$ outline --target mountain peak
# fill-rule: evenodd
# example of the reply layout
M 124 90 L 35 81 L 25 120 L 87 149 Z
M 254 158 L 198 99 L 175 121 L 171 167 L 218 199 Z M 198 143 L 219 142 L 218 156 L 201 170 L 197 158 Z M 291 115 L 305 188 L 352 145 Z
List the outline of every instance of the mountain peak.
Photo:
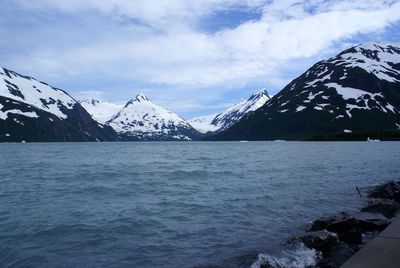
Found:
M 141 102 L 149 102 L 150 100 L 149 98 L 142 93 L 139 93 L 139 95 L 138 93 L 134 99 L 134 101 Z
M 144 103 L 149 102 L 151 103 L 150 99 L 142 93 L 137 94 L 132 100 L 131 100 L 127 103 L 125 107 L 129 106 L 130 105 L 136 103 Z
M 400 42 L 367 42 L 352 47 L 343 51 L 339 53 L 337 57 L 331 59 L 336 60 L 338 56 L 342 59 L 339 60 L 347 62 L 352 61 L 353 66 L 354 64 L 365 63 L 367 59 L 367 61 L 374 61 L 378 64 L 389 62 L 397 64 L 398 62 L 398 56 L 400 53 Z M 392 66 L 384 66 L 390 69 Z M 364 66 L 364 69 L 369 66 Z M 368 65 L 372 65 L 369 62 Z
M 356 48 L 361 48 L 369 50 L 373 50 L 385 48 L 392 47 L 400 47 L 400 43 L 398 42 L 392 42 L 383 41 L 379 42 L 370 42 L 362 43 L 356 46 Z
M 265 98 L 270 99 L 270 96 L 268 92 L 265 88 L 260 89 L 258 92 L 257 92 L 250 96 L 249 100 L 251 100 L 258 99 L 262 97 L 267 97 Z
M 124 140 L 190 140 L 197 137 L 199 133 L 187 122 L 176 114 L 151 102 L 142 92 L 126 104 L 112 119 L 108 121 L 108 124 L 117 131 Z
M 263 88 L 252 95 L 246 100 L 244 100 L 236 104 L 227 110 L 219 114 L 212 120 L 210 124 L 216 126 L 221 127 L 217 130 L 220 131 L 228 128 L 237 122 L 242 118 L 248 114 L 260 108 L 270 100 L 270 96 L 265 88 Z

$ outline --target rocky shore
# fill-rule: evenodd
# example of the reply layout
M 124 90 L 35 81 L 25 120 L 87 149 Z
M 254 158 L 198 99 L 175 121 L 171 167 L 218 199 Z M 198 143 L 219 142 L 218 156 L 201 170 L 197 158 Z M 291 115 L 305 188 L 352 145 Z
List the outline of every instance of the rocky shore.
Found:
M 307 227 L 307 231 L 305 235 L 293 238 L 288 240 L 283 243 L 284 247 L 288 248 L 299 244 L 311 250 L 315 250 L 317 258 L 315 263 L 311 265 L 305 265 L 305 267 L 335 268 L 341 266 L 365 244 L 372 239 L 383 230 L 391 223 L 391 219 L 396 216 L 400 209 L 400 181 L 391 181 L 368 190 L 366 204 L 359 212 L 352 213 L 346 212 L 342 212 L 336 215 L 320 218 L 314 221 Z M 261 268 L 279 267 L 285 267 L 272 262 L 265 258 L 260 265 Z

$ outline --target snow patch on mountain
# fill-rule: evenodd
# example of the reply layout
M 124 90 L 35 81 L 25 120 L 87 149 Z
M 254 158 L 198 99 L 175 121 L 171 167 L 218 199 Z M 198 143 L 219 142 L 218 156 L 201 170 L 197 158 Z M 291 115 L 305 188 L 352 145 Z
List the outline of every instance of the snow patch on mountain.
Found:
M 391 43 L 387 42 L 373 43 L 368 43 L 362 44 L 345 51 L 336 58 L 330 61 L 332 63 L 349 68 L 354 68 L 356 67 L 361 68 L 381 79 L 390 82 L 400 82 L 399 76 L 400 70 L 392 68 L 395 65 L 400 64 L 400 43 Z
M 334 88 L 340 96 L 341 95 L 345 100 L 352 99 L 356 99 L 361 98 L 366 95 L 378 95 L 383 96 L 380 94 L 372 94 L 368 92 L 354 88 L 344 87 L 336 83 L 327 83 L 326 86 L 329 87 Z
M 108 121 L 121 110 L 124 106 L 119 104 L 103 101 L 98 100 L 90 98 L 87 98 L 80 101 L 79 102 L 93 118 L 97 121 L 101 123 L 105 123 Z
M 370 110 L 374 108 L 377 108 L 381 110 L 386 113 L 389 112 L 396 113 L 396 109 L 392 105 L 388 103 L 382 103 L 382 100 L 385 100 L 384 96 L 380 93 L 375 93 L 375 94 L 365 91 L 359 89 L 344 87 L 339 85 L 335 83 L 329 83 L 325 86 L 330 87 L 335 89 L 339 95 L 341 95 L 344 100 L 348 100 L 353 99 L 358 103 L 356 104 L 346 103 L 347 114 L 351 117 L 351 111 L 354 109 L 363 109 Z M 374 102 L 374 106 L 370 106 L 371 100 L 375 101 Z
M 62 119 L 68 118 L 64 110 L 72 109 L 76 101 L 64 91 L 50 86 L 31 77 L 21 75 L 15 72 L 2 68 L 0 71 L 0 95 L 8 98 L 28 104 L 45 111 L 52 113 Z
M 296 108 L 296 112 L 299 112 L 307 108 L 304 106 L 299 106 Z
M 213 119 L 219 114 L 210 114 L 212 115 L 201 116 L 193 118 L 189 120 L 188 119 L 188 123 L 200 132 L 202 133 L 213 132 L 218 130 L 221 126 L 217 126 L 210 123 L 214 120 Z
M 8 118 L 8 114 L 17 114 L 28 117 L 32 118 L 36 118 L 40 117 L 35 113 L 37 112 L 23 112 L 19 110 L 13 109 L 14 110 L 9 110 L 4 112 L 0 111 L 0 119 L 6 120 Z

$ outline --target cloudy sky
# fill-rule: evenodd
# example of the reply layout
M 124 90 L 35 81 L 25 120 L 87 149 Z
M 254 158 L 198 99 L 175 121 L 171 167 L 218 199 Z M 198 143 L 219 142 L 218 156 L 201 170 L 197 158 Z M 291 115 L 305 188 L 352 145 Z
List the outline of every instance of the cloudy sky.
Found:
M 124 103 L 140 92 L 144 92 L 156 103 L 175 111 L 187 118 L 216 112 L 262 88 L 266 88 L 275 95 L 283 86 L 302 73 L 318 60 L 335 55 L 343 49 L 359 43 L 371 41 L 400 41 L 400 0 L 192 0 L 0 0 L 0 65 L 21 73 L 32 76 L 66 90 L 76 98 L 93 97 L 109 101 Z

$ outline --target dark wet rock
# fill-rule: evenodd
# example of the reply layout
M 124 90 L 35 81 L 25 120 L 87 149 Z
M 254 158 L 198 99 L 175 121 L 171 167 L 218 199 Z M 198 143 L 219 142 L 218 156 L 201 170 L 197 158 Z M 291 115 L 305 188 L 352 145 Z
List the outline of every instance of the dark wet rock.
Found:
M 338 243 L 334 245 L 333 246 L 330 252 L 330 255 L 322 259 L 318 262 L 317 267 L 324 268 L 337 268 L 344 264 L 348 259 L 354 255 L 355 251 L 352 247 L 349 246 L 342 243 Z
M 376 187 L 372 190 L 369 193 L 368 197 L 371 198 L 377 198 L 388 199 L 393 200 L 397 202 L 400 202 L 400 182 L 390 181 L 390 182 L 380 185 Z
M 330 217 L 325 217 L 314 221 L 309 231 L 322 230 L 328 230 L 326 231 L 337 233 L 339 240 L 352 245 L 357 245 L 362 244 L 362 233 L 381 231 L 386 228 L 389 223 L 387 218 L 381 214 L 376 213 L 362 212 L 353 214 L 343 213 Z
M 329 225 L 334 222 L 343 219 L 345 219 L 350 215 L 344 212 L 343 212 L 336 215 L 329 217 L 322 217 L 316 220 L 312 223 L 310 228 L 307 231 L 309 232 L 322 231 L 327 229 L 328 225 Z
M 387 217 L 386 217 L 379 213 L 360 212 L 352 215 L 350 216 L 355 219 L 357 221 L 361 228 L 363 232 L 370 232 L 381 231 L 385 229 L 389 224 L 390 223 Z
M 325 218 L 321 218 L 314 221 L 311 226 L 307 231 L 310 232 L 312 232 L 326 230 L 327 226 L 335 221 L 335 219 L 331 218 L 327 218 L 323 217 Z
M 348 244 L 353 245 L 357 245 L 362 244 L 362 231 L 358 223 L 355 219 L 346 219 L 344 220 L 338 221 L 331 224 L 327 227 L 327 230 L 337 233 L 338 235 L 339 240 Z
M 324 255 L 326 255 L 330 253 L 332 247 L 338 242 L 338 239 L 336 234 L 324 231 L 320 231 L 318 232 L 313 232 L 308 234 L 304 236 L 297 237 L 284 242 L 284 245 L 292 245 L 298 243 L 303 243 L 307 248 L 314 249 L 320 252 Z
M 396 202 L 391 200 L 378 199 L 369 202 L 368 206 L 364 207 L 361 211 L 364 212 L 379 213 L 383 215 L 388 218 L 392 218 L 393 217 L 397 214 L 400 209 L 400 204 Z
M 357 245 L 362 244 L 362 233 L 381 231 L 387 227 L 389 223 L 388 219 L 381 214 L 364 212 L 354 214 L 350 215 L 347 218 L 335 221 L 328 225 L 326 229 L 331 232 L 334 232 L 338 234 L 339 240 L 351 245 Z

